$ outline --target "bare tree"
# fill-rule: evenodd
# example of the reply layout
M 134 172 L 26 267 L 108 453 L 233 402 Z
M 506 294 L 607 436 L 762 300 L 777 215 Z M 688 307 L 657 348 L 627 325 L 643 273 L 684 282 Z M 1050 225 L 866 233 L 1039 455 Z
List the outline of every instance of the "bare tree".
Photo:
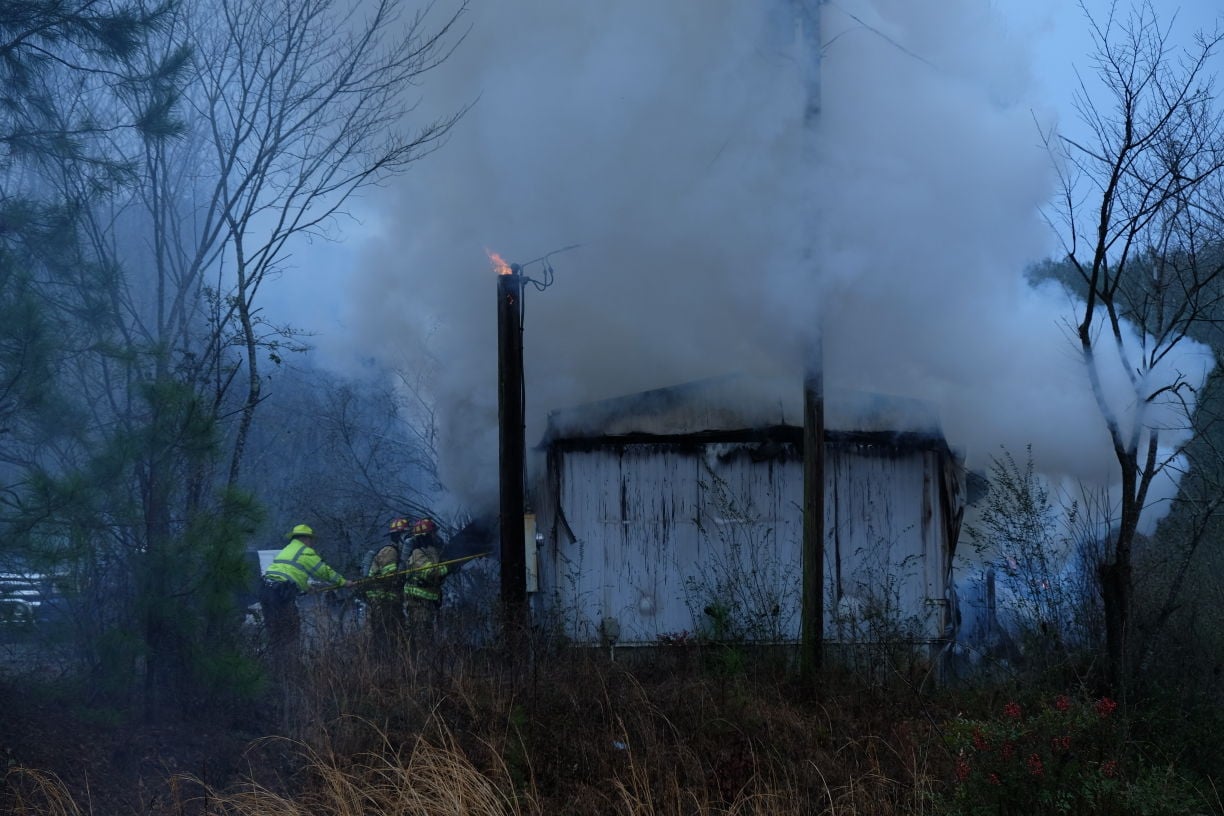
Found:
M 136 141 L 117 134 L 113 147 L 139 178 L 133 196 L 94 209 L 90 226 L 96 255 L 124 268 L 125 275 L 112 306 L 124 315 L 132 339 L 156 348 L 156 376 L 185 379 L 210 396 L 214 411 L 239 417 L 229 456 L 227 481 L 232 487 L 238 482 L 246 442 L 262 392 L 261 354 L 276 362 L 287 351 L 305 350 L 301 329 L 269 322 L 261 311 L 260 290 L 266 280 L 287 270 L 287 259 L 302 240 L 336 240 L 354 194 L 404 171 L 439 145 L 464 111 L 462 104 L 449 116 L 416 124 L 414 89 L 459 45 L 466 0 L 456 0 L 442 16 L 429 3 L 413 13 L 409 0 L 205 0 L 178 6 L 161 27 L 162 36 L 147 38 L 138 61 L 147 72 L 159 68 L 166 81 L 133 88 L 126 100 L 134 115 L 177 107 L 174 133 L 155 131 Z
M 199 225 L 199 236 L 183 259 L 182 272 L 190 282 L 221 260 L 212 354 L 213 366 L 225 367 L 221 351 L 233 340 L 242 351 L 246 388 L 229 466 L 229 483 L 236 483 L 253 416 L 262 396 L 260 352 L 279 331 L 261 324 L 258 294 L 264 280 L 282 270 L 294 238 L 330 238 L 353 193 L 401 171 L 439 145 L 463 111 L 413 127 L 413 86 L 443 62 L 462 38 L 457 28 L 465 3 L 432 25 L 432 4 L 410 15 L 401 0 L 379 0 L 361 5 L 337 0 L 218 0 L 197 5 L 194 27 L 201 35 L 195 66 L 201 77 L 200 91 L 192 96 L 198 123 L 206 128 L 208 178 L 215 182 L 202 207 L 190 215 Z
M 1121 683 L 1129 663 L 1133 546 L 1153 482 L 1180 453 L 1167 447 L 1174 415 L 1187 428 L 1194 390 L 1193 378 L 1177 368 L 1177 353 L 1188 346 L 1195 327 L 1217 316 L 1224 263 L 1216 251 L 1224 222 L 1219 192 L 1224 169 L 1224 124 L 1215 102 L 1210 64 L 1224 34 L 1198 34 L 1193 49 L 1177 53 L 1170 42 L 1170 25 L 1159 20 L 1151 1 L 1145 0 L 1123 15 L 1114 4 L 1103 19 L 1087 14 L 1095 46 L 1094 67 L 1106 93 L 1101 102 L 1082 80 L 1075 103 L 1089 134 L 1084 140 L 1063 136 L 1046 142 L 1059 153 L 1062 178 L 1061 202 L 1049 218 L 1064 240 L 1064 249 L 1085 299 L 1075 318 L 1074 331 L 1091 387 L 1118 462 L 1121 496 L 1106 555 L 1098 570 L 1104 602 L 1108 664 L 1113 681 Z M 1109 381 L 1115 377 L 1124 381 L 1121 399 Z
M 358 380 L 347 380 L 322 370 L 288 364 L 283 371 L 280 386 L 260 410 L 266 420 L 253 426 L 246 469 L 269 488 L 269 500 L 276 503 L 270 510 L 279 517 L 288 518 L 305 513 L 326 530 L 328 539 L 339 543 L 333 551 L 343 552 L 350 563 L 356 563 L 371 543 L 385 534 L 389 520 L 396 516 L 436 516 L 432 506 L 438 496 L 432 452 L 419 443 L 424 431 L 417 427 L 418 419 L 405 410 L 401 397 L 387 382 L 389 371 Z

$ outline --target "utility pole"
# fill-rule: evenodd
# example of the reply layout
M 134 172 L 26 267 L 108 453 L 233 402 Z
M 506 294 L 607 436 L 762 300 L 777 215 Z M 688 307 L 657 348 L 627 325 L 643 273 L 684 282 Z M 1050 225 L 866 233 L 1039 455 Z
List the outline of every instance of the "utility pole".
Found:
M 527 282 L 541 292 L 553 283 L 554 271 L 549 259 L 556 254 L 578 248 L 577 244 L 558 249 L 523 264 L 508 264 L 496 253 L 488 253 L 497 274 L 499 448 L 500 597 L 503 617 L 503 635 L 508 645 L 518 644 L 526 634 L 530 620 L 527 599 L 526 504 L 525 385 L 523 346 L 523 298 Z M 541 278 L 530 278 L 523 274 L 523 269 L 539 262 L 543 270 Z
M 526 561 L 524 523 L 525 499 L 525 432 L 522 303 L 524 279 L 518 264 L 500 267 L 497 286 L 498 308 L 498 356 L 500 528 L 500 592 L 506 634 L 512 637 L 524 629 L 526 621 Z
M 820 671 L 823 661 L 824 595 L 825 481 L 824 377 L 820 350 L 821 342 L 818 334 L 815 350 L 804 377 L 804 476 L 801 635 L 800 674 L 809 681 Z
M 800 675 L 807 682 L 813 681 L 822 667 L 824 631 L 825 455 L 825 395 L 824 378 L 822 306 L 817 304 L 817 317 L 804 364 L 804 478 L 802 570 L 801 633 L 799 661 Z M 825 0 L 792 0 L 800 52 L 809 58 L 800 61 L 807 90 L 804 113 L 803 166 L 810 166 L 821 102 L 820 91 L 820 65 L 821 43 L 820 8 Z M 815 264 L 814 254 L 809 251 L 808 262 Z

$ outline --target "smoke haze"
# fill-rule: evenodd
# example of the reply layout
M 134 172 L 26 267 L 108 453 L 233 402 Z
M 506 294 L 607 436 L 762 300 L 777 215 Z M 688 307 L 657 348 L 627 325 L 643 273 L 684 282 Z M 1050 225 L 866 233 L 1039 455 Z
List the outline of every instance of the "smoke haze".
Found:
M 932 7 L 907 0 L 840 0 L 824 7 L 818 125 L 804 126 L 812 56 L 789 2 L 627 0 L 613 4 L 521 0 L 475 4 L 468 39 L 428 83 L 421 111 L 439 115 L 475 103 L 442 150 L 422 162 L 381 199 L 380 232 L 356 277 L 355 343 L 383 358 L 428 374 L 442 429 L 443 479 L 466 500 L 480 505 L 497 496 L 496 291 L 486 249 L 520 264 L 572 243 L 581 247 L 555 256 L 556 283 L 546 291 L 527 290 L 525 327 L 528 445 L 538 441 L 549 409 L 736 371 L 800 377 L 806 346 L 822 318 L 828 386 L 918 397 L 937 405 L 949 442 L 979 468 L 1003 445 L 1017 451 L 1031 442 L 1040 467 L 1055 477 L 1101 483 L 1113 473 L 1112 455 L 1066 323 L 1074 305 L 1056 285 L 1030 286 L 1023 270 L 1056 249 L 1038 211 L 1050 199 L 1054 180 L 1033 119 L 1049 119 L 1031 97 L 1030 54 L 983 1 L 949 0 Z M 1182 359 L 1180 370 L 1205 371 L 1204 362 Z

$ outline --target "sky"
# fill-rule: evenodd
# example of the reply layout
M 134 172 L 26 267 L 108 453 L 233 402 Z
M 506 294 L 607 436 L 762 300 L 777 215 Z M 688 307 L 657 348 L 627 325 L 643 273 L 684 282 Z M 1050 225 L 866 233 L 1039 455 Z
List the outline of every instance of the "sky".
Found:
M 443 149 L 353 207 L 358 217 L 342 243 L 302 248 L 298 284 L 273 290 L 280 304 L 314 326 L 320 358 L 340 370 L 371 358 L 423 375 L 442 419 L 442 477 L 463 503 L 486 504 L 496 496 L 496 294 L 487 251 L 524 263 L 575 244 L 551 259 L 557 275 L 550 289 L 526 292 L 528 445 L 539 440 L 547 410 L 736 371 L 799 377 L 815 325 L 823 325 L 827 386 L 917 397 L 937 406 L 949 442 L 980 470 L 1002 446 L 1017 452 L 1030 443 L 1040 468 L 1054 479 L 1109 485 L 1115 465 L 1066 325 L 1075 305 L 1057 286 L 1030 286 L 1023 270 L 1059 248 L 1042 216 L 1056 183 L 1038 135 L 1053 126 L 1073 133 L 1075 68 L 1087 74 L 1088 31 L 1081 11 L 1066 0 L 939 0 L 834 0 L 822 8 L 820 84 L 810 82 L 813 54 L 786 0 L 626 0 L 613 4 L 542 0 L 474 0 L 466 42 L 421 88 L 420 116 L 443 115 L 460 103 L 475 103 Z M 1182 2 L 1174 37 L 1213 22 L 1210 2 Z M 1179 364 L 1204 376 L 1202 351 L 1188 346 Z M 816 92 L 821 110 L 815 131 L 803 113 Z

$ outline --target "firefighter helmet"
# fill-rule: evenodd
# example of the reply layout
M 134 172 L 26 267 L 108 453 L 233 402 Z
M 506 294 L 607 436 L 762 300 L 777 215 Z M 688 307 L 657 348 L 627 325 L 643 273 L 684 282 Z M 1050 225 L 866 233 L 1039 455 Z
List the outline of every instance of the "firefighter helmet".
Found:
M 423 535 L 435 532 L 438 529 L 436 524 L 431 518 L 422 518 L 415 523 L 412 528 L 412 535 L 415 536 Z
M 406 518 L 399 517 L 394 519 L 390 522 L 388 535 L 393 536 L 403 534 L 408 532 L 411 526 L 411 522 Z
M 290 532 L 287 537 L 291 539 L 304 536 L 313 537 L 315 534 L 312 528 L 305 524 L 298 524 Z

